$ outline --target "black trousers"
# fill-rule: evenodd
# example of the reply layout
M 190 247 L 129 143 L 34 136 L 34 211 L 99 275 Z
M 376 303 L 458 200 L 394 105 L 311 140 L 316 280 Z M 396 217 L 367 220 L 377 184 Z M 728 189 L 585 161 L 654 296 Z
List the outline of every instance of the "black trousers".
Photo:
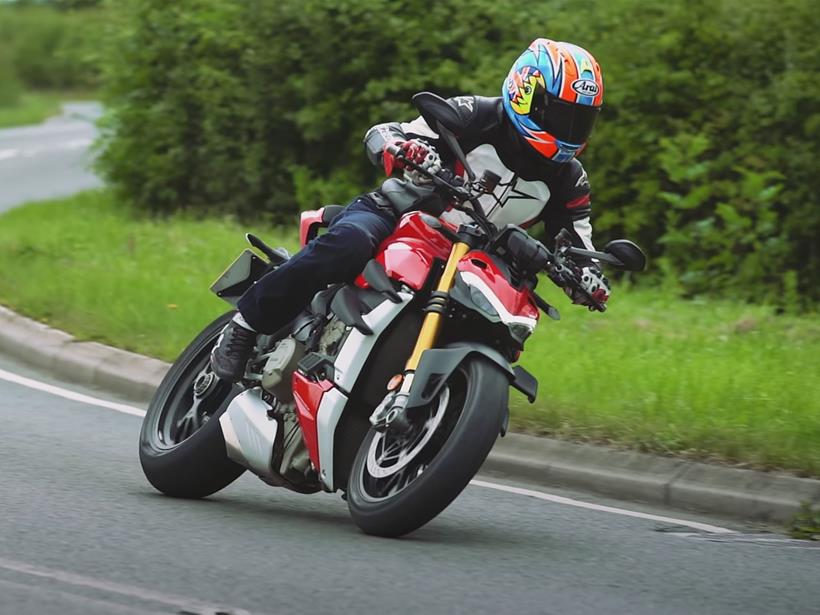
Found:
M 334 218 L 327 232 L 317 237 L 287 262 L 264 276 L 242 296 L 238 304 L 239 311 L 248 323 L 261 333 L 273 333 L 294 318 L 309 302 L 317 292 L 334 283 L 352 281 L 361 271 L 374 254 L 379 245 L 393 232 L 397 219 L 392 209 L 378 206 L 369 196 L 361 196 L 351 202 L 344 211 Z

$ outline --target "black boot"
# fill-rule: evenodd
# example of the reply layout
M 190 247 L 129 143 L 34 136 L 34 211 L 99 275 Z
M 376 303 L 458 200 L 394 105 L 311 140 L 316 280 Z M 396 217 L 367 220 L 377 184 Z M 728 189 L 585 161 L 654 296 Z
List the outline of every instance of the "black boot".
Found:
M 211 353 L 211 366 L 215 374 L 222 380 L 233 383 L 238 382 L 245 374 L 246 366 L 254 347 L 257 333 L 241 326 L 236 321 L 231 321 L 224 328 Z

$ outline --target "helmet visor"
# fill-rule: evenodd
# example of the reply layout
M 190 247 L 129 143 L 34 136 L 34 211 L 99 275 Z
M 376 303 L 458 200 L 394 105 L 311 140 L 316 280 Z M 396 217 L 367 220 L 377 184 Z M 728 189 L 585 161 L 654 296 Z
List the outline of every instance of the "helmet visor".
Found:
M 563 101 L 542 90 L 536 93 L 529 117 L 543 130 L 562 142 L 581 145 L 587 141 L 592 131 L 596 119 L 600 111 L 600 107 L 595 107 Z

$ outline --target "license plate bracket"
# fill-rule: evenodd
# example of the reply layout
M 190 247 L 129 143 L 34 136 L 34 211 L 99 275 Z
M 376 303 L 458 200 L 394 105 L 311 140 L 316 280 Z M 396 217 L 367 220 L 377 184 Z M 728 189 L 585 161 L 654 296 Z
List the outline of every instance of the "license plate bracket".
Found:
M 245 249 L 211 286 L 211 291 L 225 301 L 235 306 L 242 294 L 269 270 L 269 265 L 249 249 Z

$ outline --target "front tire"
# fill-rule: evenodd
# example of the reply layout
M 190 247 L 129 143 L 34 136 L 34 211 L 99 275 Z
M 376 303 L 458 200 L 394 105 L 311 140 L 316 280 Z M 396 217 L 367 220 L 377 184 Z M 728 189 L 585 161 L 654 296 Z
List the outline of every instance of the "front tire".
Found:
M 427 523 L 445 509 L 469 483 L 484 462 L 500 432 L 507 408 L 509 381 L 497 366 L 482 357 L 475 356 L 470 358 L 456 370 L 422 419 L 427 429 L 432 425 L 433 434 L 421 431 L 410 446 L 420 445 L 409 451 L 388 454 L 387 434 L 370 429 L 359 450 L 351 470 L 347 492 L 349 509 L 354 521 L 365 533 L 388 537 L 397 537 L 411 532 Z
M 241 389 L 219 380 L 210 372 L 210 352 L 224 326 L 231 320 L 233 311 L 219 317 L 204 329 L 183 352 L 166 375 L 153 397 L 142 424 L 139 448 L 140 461 L 146 478 L 159 491 L 169 496 L 188 498 L 203 498 L 229 485 L 244 472 L 244 468 L 228 458 L 218 417 Z

